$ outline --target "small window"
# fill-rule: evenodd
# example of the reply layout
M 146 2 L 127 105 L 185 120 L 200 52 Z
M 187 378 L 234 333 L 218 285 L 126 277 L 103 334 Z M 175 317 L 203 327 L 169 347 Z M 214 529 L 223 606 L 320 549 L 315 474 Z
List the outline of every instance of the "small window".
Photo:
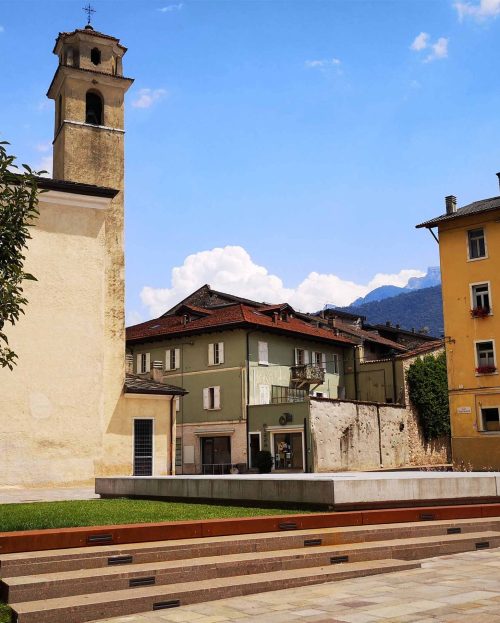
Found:
M 317 352 L 313 352 L 312 355 L 312 360 L 314 365 L 324 370 L 326 370 L 326 353 Z
M 332 373 L 335 374 L 339 374 L 339 357 L 337 353 L 333 354 L 332 363 L 333 361 L 332 368 Z
M 208 350 L 208 365 L 219 365 L 224 363 L 224 342 L 219 342 L 210 344 L 209 343 Z
M 490 297 L 489 286 L 486 282 L 486 284 L 478 284 L 472 286 L 472 307 L 473 311 L 476 310 L 479 312 L 490 313 Z
M 489 407 L 487 408 L 481 408 L 482 425 L 483 431 L 500 431 L 500 407 Z
M 96 66 L 100 64 L 101 62 L 101 51 L 97 48 L 93 48 L 91 51 L 91 62 Z
M 268 353 L 268 343 L 264 341 L 259 341 L 258 344 L 258 361 L 259 365 L 262 365 L 267 366 L 269 363 L 268 358 L 269 360 Z
M 146 373 L 150 371 L 150 353 L 143 353 L 137 355 L 137 373 L 142 374 Z
M 178 467 L 182 467 L 182 438 L 177 436 L 176 440 L 175 453 L 175 466 Z
M 220 386 L 204 388 L 203 393 L 203 408 L 209 410 L 213 410 L 220 409 Z
M 468 239 L 469 259 L 477 259 L 486 257 L 486 242 L 484 232 L 482 228 L 481 229 L 469 230 L 468 233 Z
M 297 348 L 295 350 L 295 365 L 304 365 L 309 363 L 309 352 L 303 349 Z
M 496 371 L 494 347 L 493 341 L 486 341 L 482 342 L 477 342 L 476 345 L 477 364 L 476 373 L 483 374 L 492 373 Z
M 179 347 L 174 349 L 170 349 L 166 350 L 165 365 L 165 370 L 168 371 L 175 370 L 179 369 L 180 365 L 180 351 Z
M 94 125 L 99 126 L 103 125 L 103 102 L 102 98 L 99 93 L 93 91 L 89 91 L 86 95 L 86 115 L 85 119 L 86 123 Z

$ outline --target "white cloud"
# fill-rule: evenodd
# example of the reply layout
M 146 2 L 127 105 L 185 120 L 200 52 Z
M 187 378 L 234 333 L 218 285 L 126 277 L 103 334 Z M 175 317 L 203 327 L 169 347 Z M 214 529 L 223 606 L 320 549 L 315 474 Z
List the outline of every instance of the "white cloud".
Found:
M 132 310 L 126 314 L 126 325 L 129 326 L 141 323 L 144 319 L 141 313 L 135 310 Z
M 174 4 L 168 5 L 158 9 L 160 12 L 164 13 L 176 11 L 180 11 L 183 7 L 183 3 L 177 3 L 179 4 Z
M 423 62 L 427 63 L 435 60 L 447 58 L 448 56 L 448 48 L 449 38 L 441 37 L 431 44 L 430 35 L 422 31 L 418 36 L 416 36 L 409 48 L 417 53 L 425 50 L 429 51 L 423 60 Z
M 430 46 L 431 51 L 429 55 L 425 58 L 424 62 L 430 62 L 437 59 L 443 59 L 448 57 L 448 45 L 449 41 L 448 38 L 440 37 L 435 43 Z
M 416 51 L 418 51 L 425 49 L 428 45 L 429 39 L 429 34 L 424 32 L 421 32 L 414 40 L 409 48 Z
M 310 69 L 322 69 L 322 70 L 333 67 L 337 67 L 338 72 L 340 67 L 341 63 L 340 59 L 336 58 L 330 58 L 332 59 L 327 59 L 309 60 L 305 61 L 305 66 Z
M 458 13 L 460 21 L 469 16 L 474 18 L 479 21 L 483 21 L 489 18 L 494 18 L 500 15 L 500 0 L 480 0 L 479 3 L 465 2 L 456 2 L 454 5 Z
M 165 97 L 167 95 L 167 91 L 164 89 L 156 89 L 144 88 L 139 90 L 136 98 L 132 102 L 132 106 L 135 108 L 150 108 L 154 104 Z
M 48 155 L 42 157 L 36 164 L 33 168 L 37 171 L 46 171 L 46 173 L 42 176 L 47 177 L 52 177 L 53 158 L 52 155 Z
M 170 287 L 164 288 L 143 287 L 140 297 L 152 317 L 160 315 L 205 283 L 210 284 L 212 288 L 247 298 L 272 303 L 287 302 L 300 311 L 315 311 L 323 308 L 325 304 L 347 305 L 357 298 L 382 285 L 391 285 L 404 286 L 411 277 L 422 276 L 426 273 L 419 270 L 403 270 L 396 274 L 377 274 L 365 285 L 342 279 L 336 275 L 311 272 L 297 287 L 286 287 L 280 277 L 269 273 L 266 268 L 255 263 L 245 249 L 240 246 L 226 246 L 189 255 L 181 266 L 172 269 Z
M 38 143 L 35 147 L 36 151 L 42 153 L 49 152 L 52 147 L 52 141 L 45 141 L 47 142 Z

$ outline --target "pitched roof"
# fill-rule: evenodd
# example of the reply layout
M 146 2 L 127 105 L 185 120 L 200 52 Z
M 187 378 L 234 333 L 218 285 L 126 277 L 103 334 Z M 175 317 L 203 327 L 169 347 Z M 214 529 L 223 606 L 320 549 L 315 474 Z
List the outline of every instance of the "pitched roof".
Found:
M 174 315 L 164 316 L 136 325 L 127 328 L 127 342 L 134 342 L 149 341 L 164 338 L 177 337 L 183 335 L 204 333 L 212 331 L 240 327 L 256 327 L 278 333 L 306 337 L 312 339 L 350 345 L 354 343 L 351 339 L 337 334 L 333 330 L 315 326 L 303 320 L 292 315 L 287 321 L 269 317 L 257 309 L 241 303 L 237 303 L 219 308 L 211 308 L 212 313 L 207 316 L 186 321 L 183 317 Z
M 402 353 L 396 356 L 396 359 L 405 359 L 414 357 L 435 351 L 436 350 L 444 347 L 444 340 L 434 340 L 436 341 L 424 343 L 404 353 Z
M 368 341 L 382 345 L 398 351 L 407 351 L 407 347 L 387 338 L 382 337 L 376 331 L 369 331 L 355 327 L 349 324 L 339 322 L 336 326 L 341 331 Z
M 45 190 L 53 190 L 71 193 L 98 197 L 113 198 L 118 194 L 119 190 L 99 186 L 90 184 L 82 183 L 37 176 L 36 178 L 37 188 Z M 22 173 L 9 172 L 9 176 L 8 181 L 14 184 L 22 179 Z
M 188 392 L 181 387 L 158 382 L 134 374 L 126 373 L 124 388 L 125 393 L 138 394 L 169 395 L 184 395 Z
M 428 221 L 416 225 L 416 228 L 431 228 L 440 224 L 441 223 L 451 221 L 461 217 L 487 212 L 500 209 L 500 196 L 496 196 L 474 202 L 456 210 L 456 211 L 450 214 L 444 214 Z

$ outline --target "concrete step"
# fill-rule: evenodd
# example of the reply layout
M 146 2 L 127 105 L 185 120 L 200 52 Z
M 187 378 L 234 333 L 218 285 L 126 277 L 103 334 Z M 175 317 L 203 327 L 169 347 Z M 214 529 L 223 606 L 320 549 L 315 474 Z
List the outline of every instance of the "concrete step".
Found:
M 21 602 L 35 600 L 41 595 L 48 599 L 91 593 L 116 591 L 147 585 L 160 585 L 191 582 L 215 578 L 265 573 L 300 568 L 305 569 L 343 562 L 357 562 L 389 559 L 417 560 L 423 558 L 493 547 L 500 547 L 500 531 L 401 539 L 343 545 L 244 553 L 170 561 L 107 567 L 103 569 L 88 569 L 2 579 L 0 586 L 0 596 L 7 602 Z
M 176 606 L 301 586 L 420 567 L 420 563 L 396 560 L 378 560 L 374 562 L 358 562 L 303 569 L 293 569 L 212 579 L 158 586 L 146 586 L 122 590 L 9 604 L 15 613 L 17 623 L 83 623 L 111 617 L 170 608 Z
M 47 551 L 6 554 L 0 557 L 0 577 L 11 577 L 94 568 L 104 568 L 117 565 L 138 564 L 250 552 L 269 551 L 320 545 L 336 545 L 361 542 L 384 541 L 402 538 L 446 535 L 449 530 L 459 531 L 463 533 L 476 533 L 482 531 L 500 531 L 500 518 L 479 518 L 459 520 L 419 522 L 393 524 L 328 528 L 257 534 L 253 534 L 138 543 L 123 545 L 96 546 Z

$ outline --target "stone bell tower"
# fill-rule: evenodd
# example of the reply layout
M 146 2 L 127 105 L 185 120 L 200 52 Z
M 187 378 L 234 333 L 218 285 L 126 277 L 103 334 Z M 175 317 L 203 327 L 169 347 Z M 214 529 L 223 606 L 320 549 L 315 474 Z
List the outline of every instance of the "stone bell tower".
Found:
M 53 52 L 58 56 L 58 66 L 46 96 L 55 101 L 55 117 L 53 151 L 53 175 L 55 179 L 112 188 L 119 191 L 106 211 L 102 236 L 103 240 L 105 273 L 103 277 L 104 313 L 100 329 L 104 334 L 103 361 L 96 360 L 96 366 L 102 367 L 105 392 L 103 399 L 103 434 L 107 428 L 119 401 L 124 381 L 125 334 L 124 309 L 124 97 L 133 80 L 123 76 L 122 60 L 126 50 L 115 37 L 95 31 L 89 23 L 85 28 L 58 34 Z

